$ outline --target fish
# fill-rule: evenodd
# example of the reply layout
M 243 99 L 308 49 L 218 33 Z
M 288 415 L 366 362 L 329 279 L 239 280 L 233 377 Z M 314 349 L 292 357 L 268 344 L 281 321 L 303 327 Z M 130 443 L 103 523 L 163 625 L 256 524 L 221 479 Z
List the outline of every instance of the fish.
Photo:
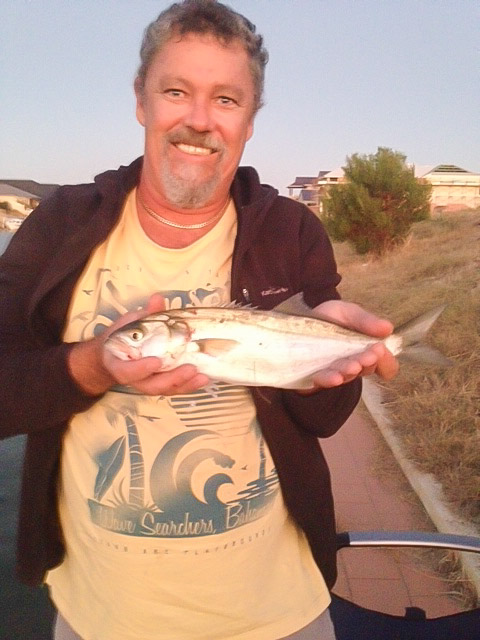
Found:
M 451 366 L 451 361 L 438 351 L 421 341 L 443 311 L 446 305 L 431 310 L 408 322 L 383 340 L 357 332 L 315 317 L 300 292 L 269 312 L 251 307 L 232 305 L 220 307 L 190 307 L 158 312 L 128 324 L 114 331 L 105 341 L 105 348 L 121 360 L 134 360 L 152 355 L 160 359 L 159 371 L 166 371 L 188 362 L 212 380 L 245 386 L 272 387 L 287 389 L 308 389 L 313 386 L 312 377 L 320 371 L 327 368 L 337 359 L 356 355 L 375 343 L 381 342 L 396 356 L 402 354 L 409 358 L 442 366 Z

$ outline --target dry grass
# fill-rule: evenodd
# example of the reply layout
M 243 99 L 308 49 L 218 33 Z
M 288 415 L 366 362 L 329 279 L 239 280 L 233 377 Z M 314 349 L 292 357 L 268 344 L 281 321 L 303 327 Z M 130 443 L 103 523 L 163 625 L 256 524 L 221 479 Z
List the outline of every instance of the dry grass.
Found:
M 456 366 L 444 370 L 405 362 L 397 379 L 385 385 L 391 413 L 395 421 L 396 430 L 410 456 L 425 472 L 432 473 L 441 483 L 451 507 L 464 519 L 480 527 L 480 342 L 479 329 L 480 307 L 480 210 L 440 216 L 417 224 L 404 247 L 378 261 L 368 260 L 357 255 L 345 244 L 335 246 L 339 269 L 344 278 L 340 288 L 343 298 L 357 302 L 369 309 L 392 319 L 397 325 L 430 308 L 447 302 L 448 306 L 431 331 L 427 341 L 453 360 Z

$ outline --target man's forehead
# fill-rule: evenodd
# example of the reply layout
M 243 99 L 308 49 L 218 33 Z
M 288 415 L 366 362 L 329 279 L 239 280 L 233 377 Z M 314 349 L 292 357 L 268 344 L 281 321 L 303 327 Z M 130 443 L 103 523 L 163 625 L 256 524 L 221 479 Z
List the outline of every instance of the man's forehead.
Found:
M 158 71 L 163 79 L 188 81 L 189 79 L 202 81 L 203 77 L 200 71 L 205 72 L 204 68 L 200 68 L 206 60 L 211 60 L 211 69 L 216 73 L 221 69 L 225 77 L 219 77 L 216 86 L 232 89 L 236 87 L 244 91 L 242 75 L 248 76 L 253 88 L 254 82 L 248 54 L 239 40 L 235 39 L 225 44 L 212 35 L 190 33 L 183 36 L 173 36 L 157 51 L 156 56 L 157 66 L 153 60 L 152 68 L 156 66 Z M 208 50 L 212 45 L 234 55 L 229 55 L 229 66 L 222 67 L 220 63 L 221 59 L 221 52 L 209 56 Z M 189 51 L 190 47 L 198 44 L 207 46 L 207 58 L 200 52 Z M 185 48 L 186 56 L 180 52 L 179 48 Z
M 183 34 L 174 34 L 159 47 L 156 53 L 159 55 L 166 50 L 175 48 L 179 45 L 195 45 L 195 44 L 211 46 L 239 55 L 249 61 L 249 55 L 247 49 L 239 38 L 233 38 L 226 40 L 211 33 L 203 33 L 190 32 Z

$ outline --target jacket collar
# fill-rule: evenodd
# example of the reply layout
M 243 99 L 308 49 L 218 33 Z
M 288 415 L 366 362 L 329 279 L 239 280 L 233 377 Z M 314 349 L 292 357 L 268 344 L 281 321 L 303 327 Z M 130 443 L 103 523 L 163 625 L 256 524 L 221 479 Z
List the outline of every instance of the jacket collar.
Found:
M 118 169 L 104 172 L 95 177 L 95 187 L 100 197 L 89 221 L 65 237 L 64 241 L 58 248 L 55 259 L 48 264 L 30 301 L 29 308 L 31 315 L 43 297 L 69 275 L 81 269 L 94 246 L 103 241 L 108 235 L 120 216 L 126 196 L 139 182 L 143 161 L 142 156 L 127 166 L 122 166 Z M 257 234 L 267 213 L 278 194 L 277 190 L 267 185 L 260 184 L 257 172 L 252 167 L 240 167 L 235 176 L 231 190 L 238 216 L 238 231 L 235 249 L 236 262 L 248 249 L 252 240 Z M 72 189 L 86 189 L 89 185 L 83 185 Z
M 257 209 L 262 209 L 278 195 L 278 191 L 271 186 L 261 184 L 256 170 L 252 167 L 245 166 L 237 169 L 231 188 L 231 192 L 238 212 L 246 207 Z M 127 194 L 139 183 L 143 162 L 143 157 L 139 157 L 127 166 L 122 166 L 118 169 L 104 172 L 95 177 L 95 182 L 101 195 L 111 197 L 112 192 L 121 192 Z

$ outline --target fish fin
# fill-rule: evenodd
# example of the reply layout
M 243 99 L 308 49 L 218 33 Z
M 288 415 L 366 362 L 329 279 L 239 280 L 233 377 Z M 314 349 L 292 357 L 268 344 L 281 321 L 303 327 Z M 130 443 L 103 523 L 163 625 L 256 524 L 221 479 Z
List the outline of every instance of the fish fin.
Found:
M 234 340 L 226 339 L 205 338 L 193 341 L 198 347 L 200 352 L 213 357 L 220 356 L 230 351 L 234 348 L 239 345 L 239 342 Z
M 396 330 L 396 334 L 402 337 L 402 351 L 400 355 L 401 359 L 432 364 L 444 367 L 449 367 L 453 365 L 453 362 L 436 349 L 422 342 L 423 339 L 437 319 L 445 309 L 447 305 L 442 305 L 431 310 L 413 319 L 402 325 Z
M 445 356 L 438 350 L 425 344 L 418 344 L 409 346 L 399 354 L 398 358 L 402 360 L 439 366 L 445 368 L 451 367 L 455 364 L 452 360 Z
M 298 292 L 300 293 L 295 294 L 282 302 L 280 304 L 273 308 L 273 311 L 280 313 L 291 315 L 301 316 L 306 317 L 312 317 L 313 315 L 312 310 L 305 302 L 303 298 L 303 292 Z
M 236 300 L 230 302 L 219 305 L 219 308 L 223 308 L 244 309 L 258 309 L 258 306 L 255 306 L 250 303 L 244 304 L 245 303 L 237 302 Z

